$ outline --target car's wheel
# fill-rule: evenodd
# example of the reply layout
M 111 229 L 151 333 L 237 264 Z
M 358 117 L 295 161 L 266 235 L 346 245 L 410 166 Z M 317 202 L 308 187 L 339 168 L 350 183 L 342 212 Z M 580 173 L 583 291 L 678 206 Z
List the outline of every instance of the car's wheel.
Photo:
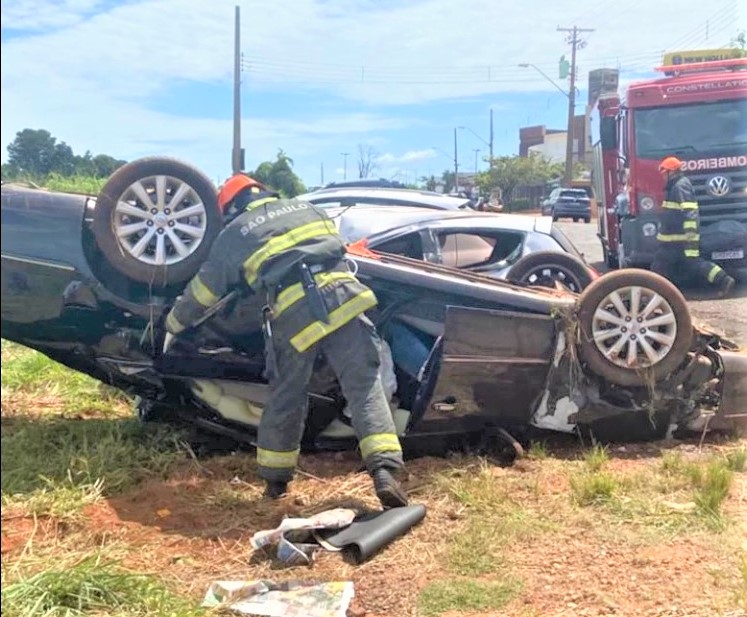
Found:
M 584 220 L 585 223 L 588 224 L 589 224 L 591 219 L 589 218 L 591 217 L 586 217 Z
M 678 289 L 666 279 L 654 273 L 638 269 L 627 269 L 604 275 L 589 285 L 578 300 L 577 311 L 579 331 L 578 345 L 580 357 L 592 372 L 614 384 L 625 386 L 640 386 L 665 378 L 682 363 L 691 347 L 693 332 L 691 316 L 685 299 Z
M 148 157 L 128 163 L 114 172 L 102 189 L 96 201 L 92 228 L 98 247 L 112 266 L 131 280 L 160 287 L 186 282 L 195 274 L 206 257 L 213 241 L 221 229 L 222 220 L 217 204 L 217 192 L 211 180 L 195 168 L 179 160 L 160 157 Z
M 576 257 L 567 253 L 548 251 L 541 251 L 527 255 L 518 261 L 507 273 L 506 278 L 509 282 L 525 284 L 533 286 L 555 287 L 558 282 L 573 291 L 579 293 L 591 283 L 592 277 L 587 265 Z

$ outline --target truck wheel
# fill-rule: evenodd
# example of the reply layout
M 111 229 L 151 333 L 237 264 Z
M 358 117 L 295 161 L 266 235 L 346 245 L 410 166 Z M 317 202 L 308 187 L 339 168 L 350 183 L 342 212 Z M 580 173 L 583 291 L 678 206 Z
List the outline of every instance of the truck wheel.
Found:
M 194 167 L 175 159 L 160 157 L 148 157 L 131 162 L 116 170 L 103 187 L 96 201 L 92 228 L 96 243 L 106 259 L 113 267 L 131 280 L 159 287 L 185 283 L 195 274 L 207 256 L 213 240 L 221 230 L 222 218 L 217 205 L 217 192 L 211 180 Z
M 612 383 L 623 386 L 643 386 L 664 379 L 682 364 L 690 349 L 693 337 L 691 316 L 685 299 L 678 289 L 666 279 L 654 273 L 639 269 L 627 269 L 604 275 L 590 284 L 580 296 L 577 306 L 579 355 L 590 371 Z
M 506 279 L 510 282 L 534 286 L 555 287 L 556 283 L 561 283 L 575 293 L 579 293 L 591 283 L 592 277 L 588 267 L 585 263 L 576 257 L 567 253 L 551 251 L 539 251 L 525 256 L 521 259 L 507 272 Z
M 618 256 L 616 251 L 610 251 L 604 243 L 602 246 L 603 254 L 603 258 L 608 267 L 612 270 L 618 269 L 619 264 L 618 260 Z

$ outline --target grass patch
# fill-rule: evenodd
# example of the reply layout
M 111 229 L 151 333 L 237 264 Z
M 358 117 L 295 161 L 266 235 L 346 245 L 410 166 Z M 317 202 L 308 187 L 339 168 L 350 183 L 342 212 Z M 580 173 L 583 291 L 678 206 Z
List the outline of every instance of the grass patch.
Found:
M 585 453 L 583 459 L 586 466 L 591 472 L 599 472 L 606 464 L 609 460 L 607 448 L 597 444 Z
M 503 553 L 506 542 L 506 538 L 499 527 L 492 525 L 492 521 L 486 521 L 479 519 L 470 520 L 465 529 L 450 540 L 447 555 L 447 566 L 450 572 L 459 576 L 479 576 L 492 573 L 505 566 L 506 561 Z
M 58 508 L 69 513 L 76 509 L 71 507 L 71 497 L 82 506 L 95 493 L 111 494 L 128 488 L 147 477 L 167 475 L 175 463 L 184 457 L 177 434 L 167 427 L 144 427 L 135 419 L 90 419 L 42 419 L 38 420 L 16 419 L 13 430 L 2 434 L 0 450 L 2 498 L 4 504 L 27 501 L 30 507 L 46 504 L 49 515 Z
M 99 194 L 108 178 L 98 178 L 91 176 L 76 175 L 67 177 L 57 173 L 51 173 L 43 183 L 45 188 L 54 191 L 73 193 L 78 193 L 95 196 Z
M 747 448 L 739 448 L 726 453 L 726 463 L 729 469 L 735 472 L 743 472 L 747 466 Z
M 545 460 L 549 457 L 549 453 L 546 445 L 544 442 L 532 441 L 530 445 L 529 449 L 527 453 L 528 458 L 535 460 Z
M 9 617 L 74 617 L 86 615 L 106 615 L 114 617 L 156 616 L 169 617 L 195 617 L 206 614 L 203 610 L 195 608 L 191 601 L 173 594 L 156 578 L 127 571 L 109 563 L 103 563 L 98 557 L 89 557 L 76 563 L 43 571 L 4 586 L 2 593 L 2 615 Z
M 116 406 L 124 400 L 121 394 L 86 375 L 69 369 L 37 352 L 3 340 L 2 345 L 2 382 L 3 416 L 0 452 L 2 505 L 23 505 L 29 514 L 63 517 L 73 516 L 84 506 L 97 500 L 100 496 L 121 491 L 152 475 L 165 475 L 182 456 L 178 433 L 164 426 L 146 428 L 133 418 L 110 417 L 118 414 Z M 81 419 L 80 411 L 96 411 L 107 417 Z M 75 410 L 75 417 L 66 417 L 66 412 Z
M 570 482 L 574 500 L 578 505 L 585 506 L 607 503 L 614 497 L 620 487 L 619 481 L 611 473 L 600 471 L 572 476 Z
M 505 606 L 521 592 L 523 587 L 520 582 L 513 579 L 490 581 L 455 579 L 446 581 L 435 581 L 427 585 L 419 594 L 418 603 L 420 614 L 426 617 L 438 616 L 448 611 L 477 611 L 496 610 Z
M 54 412 L 78 412 L 85 411 L 110 415 L 117 406 L 125 402 L 126 398 L 122 393 L 84 374 L 70 369 L 50 359 L 41 353 L 7 341 L 2 341 L 2 371 L 0 375 L 2 387 L 3 413 L 7 416 L 9 411 L 14 414 L 25 413 L 36 416 Z
M 711 461 L 706 467 L 698 467 L 699 472 L 693 475 L 695 487 L 694 501 L 700 512 L 705 515 L 717 519 L 721 517 L 722 504 L 729 495 L 734 473 L 729 467 L 725 459 Z
M 729 495 L 735 470 L 745 468 L 743 448 L 721 455 L 698 459 L 688 459 L 679 452 L 665 452 L 658 465 L 647 471 L 640 471 L 630 475 L 618 474 L 614 475 L 604 470 L 583 472 L 570 477 L 574 501 L 581 506 L 595 505 L 602 507 L 620 521 L 670 533 L 690 532 L 705 529 L 720 531 L 728 524 L 723 515 L 723 505 Z M 599 458 L 595 457 L 593 464 L 586 459 L 588 469 L 600 469 Z

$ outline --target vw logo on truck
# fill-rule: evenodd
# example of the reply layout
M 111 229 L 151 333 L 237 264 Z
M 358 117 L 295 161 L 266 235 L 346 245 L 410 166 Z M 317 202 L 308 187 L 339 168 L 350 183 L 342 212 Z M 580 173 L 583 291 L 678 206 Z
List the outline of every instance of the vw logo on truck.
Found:
M 710 177 L 707 184 L 708 190 L 713 196 L 721 197 L 726 195 L 730 192 L 731 186 L 729 178 L 721 175 Z

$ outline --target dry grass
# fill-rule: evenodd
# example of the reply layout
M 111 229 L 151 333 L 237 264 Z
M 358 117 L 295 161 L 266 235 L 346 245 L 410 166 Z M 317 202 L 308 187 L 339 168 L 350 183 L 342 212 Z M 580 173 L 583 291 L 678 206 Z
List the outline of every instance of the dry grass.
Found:
M 2 613 L 10 615 L 186 615 L 200 615 L 199 604 L 210 581 L 223 578 L 353 580 L 356 587 L 355 614 L 366 617 L 513 615 L 531 616 L 623 614 L 632 617 L 674 615 L 727 617 L 747 608 L 747 480 L 744 473 L 747 457 L 744 443 L 709 443 L 701 450 L 691 444 L 588 449 L 552 439 L 532 444 L 525 459 L 506 469 L 474 456 L 411 460 L 406 485 L 413 502 L 427 504 L 426 520 L 369 561 L 357 566 L 339 554 L 322 553 L 312 568 L 283 568 L 271 551 L 252 552 L 248 540 L 255 531 L 275 526 L 285 516 L 306 516 L 332 507 L 377 508 L 370 482 L 353 453 L 304 456 L 290 495 L 276 503 L 264 500 L 251 455 L 220 456 L 197 462 L 186 453 L 177 433 L 142 427 L 129 418 L 126 400 L 29 352 L 3 342 L 2 520 Z M 666 612 L 676 600 L 680 613 Z

